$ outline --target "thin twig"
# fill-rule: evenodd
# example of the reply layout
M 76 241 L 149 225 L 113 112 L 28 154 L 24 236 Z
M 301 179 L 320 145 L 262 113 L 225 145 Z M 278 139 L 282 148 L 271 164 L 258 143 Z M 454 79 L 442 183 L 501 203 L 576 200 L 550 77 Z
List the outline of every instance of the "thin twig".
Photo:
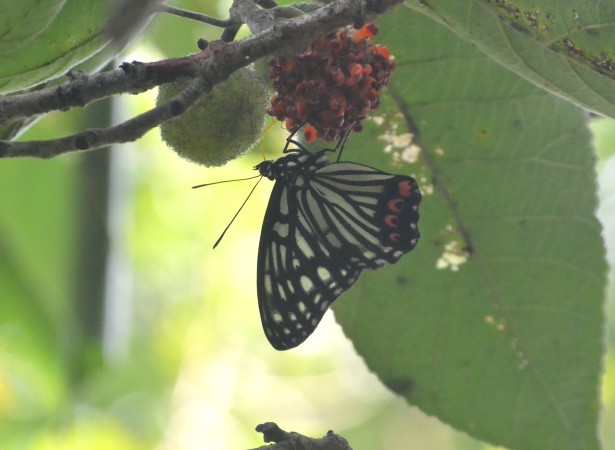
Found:
M 170 14 L 189 19 L 202 22 L 217 27 L 224 28 L 237 24 L 230 19 L 223 20 L 215 18 L 202 14 L 178 8 L 162 4 L 157 6 L 157 11 Z

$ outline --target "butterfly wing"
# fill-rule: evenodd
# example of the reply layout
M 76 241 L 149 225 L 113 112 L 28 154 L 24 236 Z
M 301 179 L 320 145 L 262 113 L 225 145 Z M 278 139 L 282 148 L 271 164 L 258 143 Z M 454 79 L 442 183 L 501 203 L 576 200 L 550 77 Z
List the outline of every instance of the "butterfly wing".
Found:
M 276 181 L 267 207 L 260 239 L 257 266 L 257 294 L 262 325 L 266 336 L 273 347 L 279 350 L 294 348 L 303 342 L 315 329 L 331 303 L 357 280 L 362 269 L 350 264 L 330 264 L 332 253 L 315 236 L 303 209 L 299 207 L 297 199 L 301 191 L 281 181 Z
M 414 248 L 418 240 L 418 207 L 421 195 L 415 180 L 407 176 L 388 174 L 367 166 L 351 163 L 334 163 L 318 169 L 313 176 L 297 184 L 277 180 L 274 186 L 265 215 L 259 246 L 257 277 L 257 289 L 262 325 L 268 339 L 274 348 L 281 350 L 293 348 L 300 344 L 314 331 L 330 304 L 355 283 L 364 268 L 376 269 L 396 262 L 404 254 Z
M 422 197 L 415 179 L 409 176 L 389 174 L 365 165 L 344 162 L 329 165 L 318 170 L 302 203 L 308 205 L 310 224 L 317 235 L 329 245 L 340 250 L 335 253 L 346 257 L 351 252 L 351 261 L 361 267 L 375 269 L 397 262 L 402 255 L 414 249 L 420 236 L 418 228 L 418 208 Z

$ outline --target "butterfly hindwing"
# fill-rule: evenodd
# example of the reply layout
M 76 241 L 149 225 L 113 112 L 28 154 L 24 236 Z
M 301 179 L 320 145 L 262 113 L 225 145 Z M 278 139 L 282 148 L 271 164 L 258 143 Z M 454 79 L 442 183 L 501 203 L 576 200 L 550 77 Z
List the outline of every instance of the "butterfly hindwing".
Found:
M 400 175 L 392 175 L 364 165 L 343 162 L 329 165 L 318 170 L 310 184 L 312 195 L 317 199 L 312 203 L 318 207 L 318 213 L 311 214 L 313 228 L 321 238 L 337 246 L 342 255 L 353 254 L 358 265 L 367 268 L 376 269 L 396 262 L 401 256 L 414 248 L 419 239 L 418 222 L 418 206 L 421 200 L 421 196 L 417 183 L 412 177 Z

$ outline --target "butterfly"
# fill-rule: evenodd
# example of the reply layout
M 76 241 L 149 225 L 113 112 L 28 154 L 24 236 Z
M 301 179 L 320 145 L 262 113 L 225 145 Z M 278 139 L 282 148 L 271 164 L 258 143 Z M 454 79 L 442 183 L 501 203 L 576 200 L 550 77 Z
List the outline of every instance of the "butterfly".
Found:
M 390 174 L 365 165 L 339 161 L 346 137 L 342 138 L 335 149 L 324 149 L 312 154 L 290 136 L 287 142 L 283 156 L 275 160 L 261 162 L 255 168 L 261 175 L 275 182 L 267 207 L 260 236 L 257 264 L 257 294 L 261 320 L 264 332 L 271 345 L 279 351 L 297 347 L 313 333 L 330 305 L 356 282 L 364 269 L 378 269 L 397 262 L 404 254 L 414 249 L 420 236 L 418 228 L 419 208 L 422 197 L 416 180 L 410 176 Z M 341 146 L 337 161 L 332 163 L 326 153 L 335 151 Z M 287 148 L 293 143 L 297 148 Z

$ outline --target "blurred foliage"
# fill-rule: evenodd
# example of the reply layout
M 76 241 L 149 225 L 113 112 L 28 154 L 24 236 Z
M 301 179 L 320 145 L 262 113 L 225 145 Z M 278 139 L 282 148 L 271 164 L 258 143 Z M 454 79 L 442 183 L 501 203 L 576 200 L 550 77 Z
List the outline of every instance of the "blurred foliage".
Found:
M 75 314 L 76 267 L 80 266 L 75 228 L 87 210 L 78 210 L 76 195 L 88 185 L 81 175 L 81 160 L 88 155 L 66 156 L 49 161 L 17 160 L 0 162 L 0 295 L 0 440 L 3 448 L 36 450 L 43 449 L 235 449 L 255 447 L 263 443 L 253 427 L 260 422 L 275 420 L 283 427 L 319 437 L 331 428 L 346 437 L 356 449 L 478 450 L 491 448 L 423 414 L 386 390 L 369 370 L 329 315 L 312 338 L 294 352 L 278 353 L 267 346 L 260 326 L 254 283 L 256 253 L 262 218 L 271 185 L 263 182 L 215 252 L 211 247 L 251 188 L 251 181 L 191 190 L 190 186 L 204 182 L 243 177 L 261 160 L 278 156 L 284 134 L 276 123 L 269 126 L 261 144 L 247 156 L 218 169 L 205 170 L 181 160 L 161 143 L 157 129 L 136 143 L 113 150 L 122 170 L 114 172 L 126 188 L 110 226 L 123 246 L 120 256 L 126 264 L 111 274 L 111 283 L 128 284 L 119 306 L 128 326 L 127 335 L 106 334 L 106 340 L 119 340 L 109 351 L 109 342 L 97 342 L 104 359 L 74 354 L 82 330 Z M 124 58 L 149 60 L 191 52 L 198 38 L 216 39 L 218 31 L 171 16 L 156 16 L 139 42 L 141 51 Z M 601 120 L 592 124 L 601 161 L 601 212 L 607 244 L 615 233 L 615 189 L 610 182 L 614 168 L 612 141 L 615 127 L 611 121 Z M 615 362 L 610 355 L 605 361 L 603 434 L 605 449 L 615 449 Z M 29 130 L 23 139 L 41 139 L 78 130 L 83 117 L 74 112 L 50 116 Z M 115 108 L 130 116 L 152 106 L 154 93 L 133 99 L 121 99 Z M 175 5 L 223 17 L 228 6 L 184 0 Z

